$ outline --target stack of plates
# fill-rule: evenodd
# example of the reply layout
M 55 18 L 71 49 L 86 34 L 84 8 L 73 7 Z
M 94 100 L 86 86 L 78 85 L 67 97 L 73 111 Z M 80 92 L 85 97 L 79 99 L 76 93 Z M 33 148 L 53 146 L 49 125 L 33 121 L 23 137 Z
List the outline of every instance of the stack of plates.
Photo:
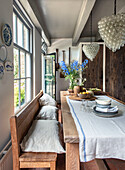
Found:
M 117 106 L 113 107 L 111 107 L 111 100 L 98 99 L 94 101 L 96 101 L 96 106 L 93 108 L 96 114 L 96 115 L 104 117 L 112 117 L 117 115 L 118 114 L 118 110 Z

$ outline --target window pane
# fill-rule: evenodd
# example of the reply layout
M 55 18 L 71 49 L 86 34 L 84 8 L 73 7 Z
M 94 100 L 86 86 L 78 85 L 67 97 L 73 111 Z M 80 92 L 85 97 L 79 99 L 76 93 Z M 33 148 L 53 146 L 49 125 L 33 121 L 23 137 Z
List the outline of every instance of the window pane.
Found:
M 29 54 L 26 54 L 26 77 L 31 77 L 31 58 Z
M 21 51 L 20 54 L 20 66 L 21 78 L 24 78 L 25 76 L 25 53 Z
M 24 48 L 29 51 L 29 31 L 24 25 Z
M 14 48 L 14 78 L 19 78 L 19 54 L 18 50 Z
M 31 78 L 27 78 L 26 81 L 26 99 L 27 101 L 25 102 L 29 102 L 31 99 Z
M 15 44 L 16 42 L 16 30 L 17 32 L 16 27 L 16 16 L 13 12 L 13 40 Z
M 32 31 L 25 23 L 26 21 L 23 22 L 24 18 L 20 16 L 15 13 L 13 13 L 13 35 L 14 47 L 13 51 L 14 55 L 13 57 L 14 59 L 13 63 L 14 61 L 14 104 L 15 112 L 17 112 L 21 107 L 22 109 L 23 104 L 28 102 L 30 101 L 32 96 L 31 89 L 31 81 L 32 83 L 31 76 L 31 63 L 30 44 L 30 31 Z M 26 49 L 27 51 L 27 52 L 25 51 Z
M 18 80 L 14 80 L 14 108 L 16 111 L 19 107 L 19 81 Z
M 52 96 L 52 81 L 45 80 L 45 93 L 50 94 L 48 95 Z
M 52 74 L 52 60 L 50 59 L 45 59 L 45 74 Z
M 21 21 L 20 21 L 18 17 L 17 21 L 18 35 L 18 46 L 19 44 L 22 48 L 23 46 L 23 25 Z
M 52 74 L 51 76 L 49 75 L 50 76 L 46 75 L 45 75 L 45 79 L 52 80 L 53 76 L 52 78 Z
M 25 102 L 25 79 L 24 79 L 22 80 L 21 81 L 21 86 L 20 84 L 21 92 L 21 104 L 22 106 Z

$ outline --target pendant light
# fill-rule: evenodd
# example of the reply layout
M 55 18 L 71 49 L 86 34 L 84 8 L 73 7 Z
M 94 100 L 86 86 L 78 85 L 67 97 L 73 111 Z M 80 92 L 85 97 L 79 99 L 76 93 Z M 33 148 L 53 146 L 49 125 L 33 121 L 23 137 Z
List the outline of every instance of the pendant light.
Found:
M 86 57 L 92 61 L 93 61 L 93 60 L 96 56 L 99 50 L 99 44 L 98 44 L 94 42 L 92 42 L 92 10 L 91 13 L 91 22 L 90 26 L 91 36 L 91 42 L 92 43 L 83 45 L 83 52 L 85 53 Z
M 105 17 L 101 19 L 98 23 L 98 27 L 101 38 L 104 40 L 105 44 L 108 48 L 114 52 L 124 46 L 125 42 L 125 13 L 121 13 L 116 15 L 116 0 L 114 0 L 114 15 L 113 15 L 109 17 Z

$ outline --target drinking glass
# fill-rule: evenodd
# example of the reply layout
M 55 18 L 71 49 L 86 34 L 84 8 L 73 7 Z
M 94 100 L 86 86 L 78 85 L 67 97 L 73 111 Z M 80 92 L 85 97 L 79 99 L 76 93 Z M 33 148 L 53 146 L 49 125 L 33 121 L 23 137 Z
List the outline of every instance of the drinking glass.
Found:
M 89 105 L 89 101 L 87 99 L 85 102 L 85 110 L 88 112 L 92 111 L 91 110 L 91 106 Z
M 85 99 L 82 99 L 81 107 L 80 109 L 82 112 L 85 108 Z

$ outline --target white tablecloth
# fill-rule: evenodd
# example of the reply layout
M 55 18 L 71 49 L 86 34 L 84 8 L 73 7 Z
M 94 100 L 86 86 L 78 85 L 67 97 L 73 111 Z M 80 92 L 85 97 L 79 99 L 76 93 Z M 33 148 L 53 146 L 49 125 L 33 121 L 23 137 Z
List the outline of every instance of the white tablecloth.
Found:
M 82 162 L 86 162 L 94 159 L 97 158 L 103 159 L 104 158 L 116 158 L 120 159 L 125 160 L 125 105 L 122 104 L 110 98 L 112 100 L 112 106 L 117 106 L 119 110 L 120 115 L 115 117 L 109 118 L 107 118 L 96 116 L 91 107 L 95 105 L 95 101 L 89 101 L 89 106 L 92 106 L 87 110 L 81 110 L 81 101 L 70 100 L 67 95 L 67 102 L 70 108 L 70 111 L 74 120 L 79 136 L 79 143 L 80 161 Z M 106 98 L 110 99 L 106 96 L 100 96 L 97 98 Z

